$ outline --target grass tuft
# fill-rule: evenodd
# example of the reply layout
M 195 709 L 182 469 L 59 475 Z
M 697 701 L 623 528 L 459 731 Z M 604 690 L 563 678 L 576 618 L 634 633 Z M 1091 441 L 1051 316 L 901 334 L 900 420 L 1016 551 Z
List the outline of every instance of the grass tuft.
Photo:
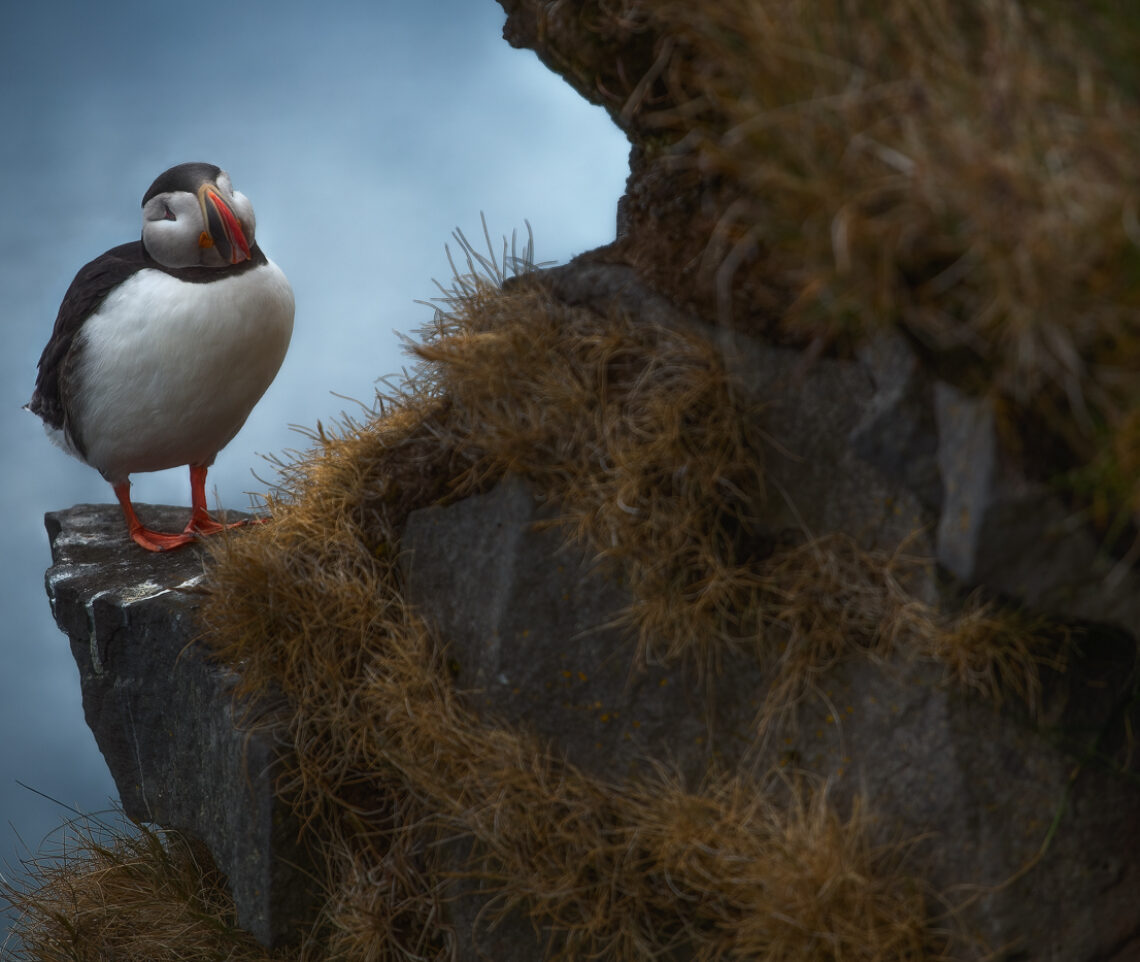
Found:
M 764 505 L 763 450 L 756 411 L 733 388 L 714 347 L 696 335 L 560 304 L 526 279 L 507 291 L 466 278 L 448 293 L 447 310 L 440 311 L 414 353 L 430 365 L 436 391 L 452 402 L 451 436 L 471 462 L 469 488 L 510 473 L 527 476 L 560 511 L 560 521 L 571 536 L 587 543 L 600 561 L 618 569 L 638 600 L 630 615 L 638 630 L 641 658 L 671 659 L 690 653 L 703 665 L 713 653 L 699 649 L 730 631 L 742 599 L 738 565 L 755 549 L 747 532 Z
M 761 568 L 756 605 L 765 623 L 769 650 L 774 652 L 778 667 L 759 722 L 762 729 L 788 718 L 807 694 L 815 690 L 815 681 L 844 658 L 861 657 L 885 661 L 893 657 L 929 660 L 941 665 L 947 683 L 971 689 L 999 706 L 1008 699 L 1034 715 L 1041 707 L 1041 668 L 1063 669 L 1072 644 L 1066 632 L 1017 610 L 984 603 L 974 596 L 947 610 L 916 597 L 906 585 L 928 576 L 929 561 L 899 553 L 867 552 L 844 534 L 823 537 L 774 554 Z
M 100 819 L 82 818 L 67 825 L 58 851 L 23 862 L 25 877 L 20 885 L 5 880 L 0 886 L 0 897 L 15 913 L 10 939 L 17 944 L 4 957 L 32 962 L 183 962 L 225 959 L 234 962 L 282 962 L 299 957 L 295 951 L 268 952 L 239 927 L 225 881 L 202 844 L 174 832 L 157 830 L 124 821 L 116 826 Z

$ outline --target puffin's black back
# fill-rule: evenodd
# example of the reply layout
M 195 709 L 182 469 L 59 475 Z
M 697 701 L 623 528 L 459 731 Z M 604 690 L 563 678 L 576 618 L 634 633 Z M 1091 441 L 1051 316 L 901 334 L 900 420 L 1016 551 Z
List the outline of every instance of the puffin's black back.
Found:
M 36 385 L 28 408 L 53 428 L 64 429 L 66 413 L 66 386 L 68 357 L 78 332 L 87 318 L 95 312 L 113 289 L 142 268 L 154 265 L 139 240 L 115 247 L 81 268 L 65 293 L 49 340 L 39 360 Z M 81 448 L 80 439 L 72 437 L 73 443 Z

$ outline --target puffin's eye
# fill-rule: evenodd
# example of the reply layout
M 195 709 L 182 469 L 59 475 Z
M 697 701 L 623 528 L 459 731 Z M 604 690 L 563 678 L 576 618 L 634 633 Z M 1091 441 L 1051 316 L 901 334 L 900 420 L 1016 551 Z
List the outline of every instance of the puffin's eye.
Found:
M 163 219 L 172 221 L 176 219 L 173 212 L 168 204 L 164 203 L 163 208 Z

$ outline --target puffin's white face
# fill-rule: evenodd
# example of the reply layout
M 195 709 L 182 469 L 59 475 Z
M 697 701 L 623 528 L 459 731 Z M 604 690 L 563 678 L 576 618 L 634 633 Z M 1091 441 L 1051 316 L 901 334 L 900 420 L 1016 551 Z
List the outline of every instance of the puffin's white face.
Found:
M 173 190 L 153 195 L 143 206 L 142 242 L 150 255 L 159 263 L 168 268 L 203 267 L 220 268 L 239 263 L 249 258 L 255 231 L 255 216 L 249 200 L 233 188 L 228 174 L 222 170 L 214 180 L 202 182 L 196 191 Z

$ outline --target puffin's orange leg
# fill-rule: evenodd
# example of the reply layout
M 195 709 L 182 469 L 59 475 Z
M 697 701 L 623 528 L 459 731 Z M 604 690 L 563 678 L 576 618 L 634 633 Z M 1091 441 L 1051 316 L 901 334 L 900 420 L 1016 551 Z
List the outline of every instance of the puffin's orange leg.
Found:
M 113 489 L 120 504 L 127 524 L 130 536 L 138 545 L 150 551 L 157 552 L 171 550 L 192 543 L 198 539 L 191 533 L 167 534 L 154 531 L 145 527 L 138 518 L 130 499 L 130 482 L 113 483 Z
M 260 523 L 260 519 L 252 521 L 245 520 L 227 524 L 223 524 L 210 517 L 206 505 L 205 482 L 209 466 L 199 465 L 189 465 L 191 487 L 192 509 L 191 519 L 183 532 L 188 535 L 209 535 L 224 530 L 243 526 L 252 523 Z

